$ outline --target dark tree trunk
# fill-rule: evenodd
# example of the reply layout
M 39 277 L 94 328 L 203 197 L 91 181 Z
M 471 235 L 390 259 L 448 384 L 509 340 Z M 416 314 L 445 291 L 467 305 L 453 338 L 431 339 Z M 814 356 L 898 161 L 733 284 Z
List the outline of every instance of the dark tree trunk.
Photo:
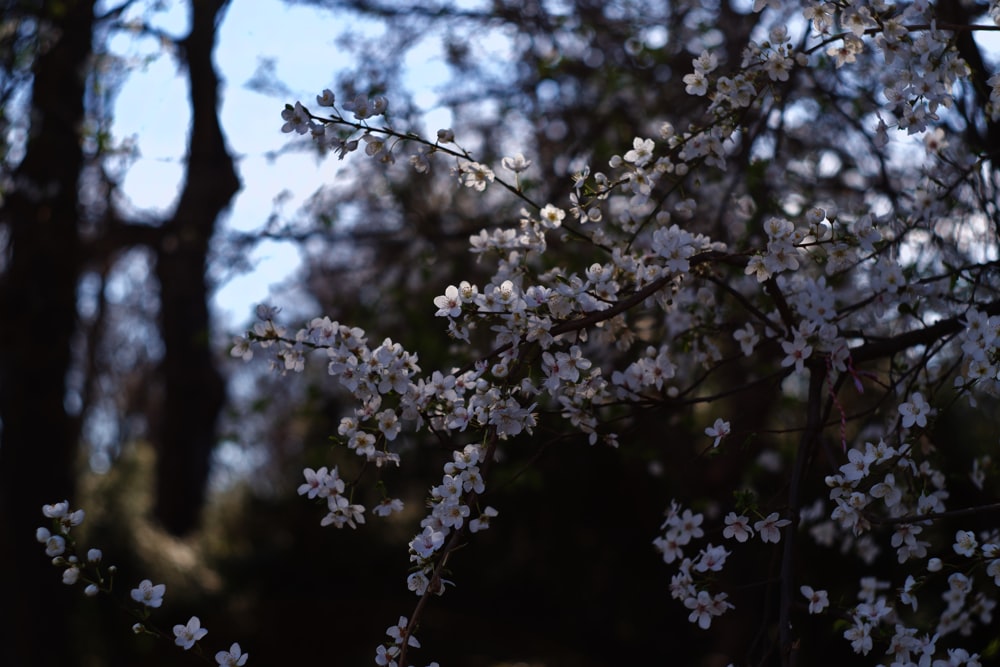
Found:
M 987 65 L 976 42 L 974 30 L 963 30 L 955 33 L 955 44 L 960 54 L 972 71 L 971 81 L 975 92 L 975 100 L 968 110 L 961 109 L 970 119 L 968 123 L 967 136 L 972 146 L 982 151 L 989 159 L 996 160 L 1000 155 L 1000 123 L 992 120 L 987 115 L 984 121 L 985 128 L 979 128 L 973 119 L 978 110 L 986 107 L 990 98 L 990 87 L 987 83 L 991 70 Z M 936 5 L 938 20 L 957 25 L 971 25 L 975 16 L 974 10 L 962 3 L 949 0 L 939 1 Z M 977 11 L 982 11 L 986 8 L 980 7 Z
M 72 497 L 78 429 L 75 419 L 65 411 L 66 377 L 71 361 L 71 341 L 76 323 L 76 291 L 80 254 L 78 230 L 78 181 L 84 162 L 79 131 L 84 119 L 85 74 L 92 47 L 93 0 L 68 1 L 43 5 L 39 27 L 47 35 L 33 65 L 30 133 L 23 162 L 16 168 L 14 186 L 6 195 L 0 219 L 9 233 L 5 269 L 0 279 L 0 507 L 0 572 L 4 573 L 0 626 L 0 663 L 7 667 L 64 667 L 74 664 L 74 650 L 67 629 L 68 607 L 75 591 L 65 586 L 34 537 L 35 528 L 44 524 L 40 506 Z
M 226 210 L 241 186 L 217 116 L 219 80 L 212 59 L 216 36 L 216 25 L 228 0 L 191 1 L 192 31 L 181 45 L 189 77 L 192 114 L 186 181 L 174 216 L 165 225 L 157 253 L 157 271 L 161 292 L 161 331 L 165 347 L 163 370 L 165 402 L 156 436 L 158 454 L 155 514 L 168 531 L 182 535 L 195 527 L 203 504 L 212 450 L 215 443 L 217 418 L 224 401 L 224 382 L 214 363 L 210 345 L 209 290 L 205 275 L 209 244 L 219 215 Z

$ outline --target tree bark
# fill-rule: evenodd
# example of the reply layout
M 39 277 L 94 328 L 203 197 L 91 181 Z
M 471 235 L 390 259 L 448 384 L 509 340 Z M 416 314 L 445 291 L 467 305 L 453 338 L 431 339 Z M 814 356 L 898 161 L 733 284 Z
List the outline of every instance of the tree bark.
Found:
M 0 278 L 0 421 L 0 572 L 5 573 L 0 629 L 0 663 L 8 667 L 63 667 L 76 663 L 68 631 L 68 607 L 75 592 L 65 586 L 34 537 L 35 528 L 46 524 L 40 506 L 73 497 L 78 431 L 76 419 L 66 411 L 66 376 L 71 363 L 71 344 L 76 325 L 76 288 L 81 257 L 78 229 L 78 180 L 84 164 L 80 133 L 84 118 L 85 76 L 92 49 L 93 0 L 40 4 L 38 29 L 46 32 L 43 50 L 35 57 L 30 105 L 31 125 L 24 158 L 14 173 L 14 186 L 6 195 L 0 221 L 8 233 L 4 271 Z
M 228 207 L 241 186 L 217 116 L 219 80 L 212 58 L 216 40 L 216 26 L 228 0 L 191 1 L 192 27 L 189 36 L 180 44 L 189 78 L 192 116 L 187 163 L 186 180 L 174 215 L 165 223 L 157 251 L 157 274 L 161 289 L 160 326 L 165 349 L 162 367 L 165 401 L 155 437 L 158 451 L 155 515 L 168 531 L 179 536 L 195 528 L 203 504 L 216 434 L 216 421 L 225 399 L 224 380 L 215 366 L 210 345 L 209 288 L 205 275 L 209 245 L 218 218 Z

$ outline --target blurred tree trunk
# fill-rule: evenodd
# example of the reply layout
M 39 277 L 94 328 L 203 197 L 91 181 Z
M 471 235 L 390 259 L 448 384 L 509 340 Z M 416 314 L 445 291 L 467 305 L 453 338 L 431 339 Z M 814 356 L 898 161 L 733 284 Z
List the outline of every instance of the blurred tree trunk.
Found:
M 196 526 L 204 498 L 216 433 L 216 422 L 225 398 L 224 382 L 214 363 L 210 343 L 209 290 L 205 275 L 209 245 L 218 217 L 226 210 L 240 186 L 232 157 L 228 152 L 217 114 L 219 80 L 212 58 L 216 40 L 216 27 L 229 0 L 191 1 L 192 23 L 190 35 L 180 44 L 189 79 L 192 116 L 185 183 L 174 216 L 164 224 L 156 254 L 161 296 L 160 326 L 165 348 L 162 368 L 165 402 L 155 435 L 158 451 L 155 515 L 172 534 L 184 534 Z
M 78 228 L 78 182 L 84 163 L 80 132 L 84 119 L 85 72 L 92 50 L 93 0 L 68 0 L 58 3 L 40 3 L 38 28 L 44 35 L 32 68 L 31 120 L 24 158 L 14 173 L 14 185 L 7 194 L 0 215 L 9 235 L 4 270 L 0 282 L 0 511 L 0 570 L 5 576 L 0 633 L 0 663 L 7 667 L 40 667 L 73 665 L 74 650 L 67 632 L 68 605 L 74 592 L 64 585 L 34 538 L 35 528 L 44 524 L 40 506 L 72 497 L 78 429 L 75 419 L 65 409 L 67 371 L 71 362 L 71 344 L 76 324 L 76 287 L 81 255 Z
M 0 604 L 0 664 L 5 667 L 70 666 L 78 662 L 67 617 L 78 591 L 63 585 L 33 534 L 43 522 L 41 505 L 73 498 L 80 420 L 66 410 L 67 374 L 71 367 L 77 320 L 77 288 L 80 272 L 94 247 L 80 244 L 80 176 L 85 164 L 80 131 L 85 122 L 86 77 L 93 46 L 94 1 L 37 3 L 41 49 L 32 62 L 30 135 L 0 212 L 0 222 L 6 235 L 0 269 L 0 541 L 0 567 L 10 578 Z M 226 0 L 191 1 L 192 29 L 181 45 L 189 81 L 192 119 L 186 181 L 175 213 L 158 228 L 146 224 L 138 237 L 118 227 L 100 245 L 106 255 L 136 243 L 148 243 L 155 249 L 161 293 L 160 329 L 165 349 L 162 370 L 164 397 L 156 439 L 160 451 L 156 513 L 167 529 L 180 535 L 194 527 L 204 498 L 217 417 L 225 398 L 224 383 L 211 358 L 206 259 L 217 218 L 229 205 L 240 185 L 217 118 L 219 81 L 212 60 L 218 22 Z

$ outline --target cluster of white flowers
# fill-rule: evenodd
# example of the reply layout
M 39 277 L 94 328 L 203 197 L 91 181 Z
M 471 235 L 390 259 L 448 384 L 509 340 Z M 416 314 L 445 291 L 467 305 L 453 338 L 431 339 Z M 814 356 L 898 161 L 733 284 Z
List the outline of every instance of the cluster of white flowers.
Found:
M 688 621 L 698 624 L 701 629 L 708 629 L 713 618 L 735 607 L 727 601 L 728 594 L 724 592 L 711 593 L 709 589 L 713 580 L 711 573 L 721 572 L 731 553 L 723 545 L 706 544 L 694 558 L 684 556 L 684 549 L 705 535 L 703 527 L 704 515 L 683 507 L 673 500 L 667 510 L 665 519 L 661 527 L 664 533 L 653 540 L 653 545 L 668 565 L 677 562 L 677 573 L 672 576 L 670 587 L 671 597 L 682 601 L 691 612 Z M 779 543 L 781 539 L 781 530 L 791 524 L 791 520 L 780 518 L 779 512 L 772 512 L 751 524 L 751 517 L 731 511 L 724 518 L 723 538 L 745 544 L 756 534 L 763 543 Z
M 387 628 L 386 633 L 390 640 L 378 646 L 376 652 L 375 663 L 381 667 L 399 667 L 398 659 L 403 646 L 416 648 L 420 648 L 420 643 L 412 633 L 409 620 L 405 616 L 401 616 L 396 624 Z M 426 667 L 439 667 L 438 662 L 431 662 Z
M 424 595 L 429 589 L 438 594 L 443 594 L 445 581 L 441 579 L 436 570 L 438 554 L 453 531 L 461 530 L 466 524 L 469 532 L 474 533 L 487 529 L 491 518 L 497 516 L 497 510 L 486 505 L 478 515 L 470 520 L 476 498 L 485 492 L 486 488 L 480 468 L 487 455 L 487 449 L 481 445 L 471 444 L 453 453 L 453 460 L 446 465 L 441 483 L 431 489 L 430 514 L 421 521 L 422 532 L 410 541 L 410 559 L 417 569 L 408 576 L 407 583 L 409 589 L 418 595 Z
M 886 652 L 892 661 L 892 665 L 926 665 L 937 667 L 979 666 L 979 655 L 960 648 L 946 648 L 947 659 L 932 659 L 937 651 L 937 644 L 946 634 L 955 630 L 959 626 L 939 625 L 936 633 L 918 636 L 918 629 L 908 626 L 901 622 L 897 611 L 882 592 L 890 588 L 888 583 L 870 577 L 861 580 L 858 595 L 860 602 L 850 610 L 852 624 L 843 634 L 857 654 L 866 655 L 874 648 L 874 636 L 881 625 L 892 626 L 892 631 Z M 961 610 L 965 605 L 969 583 L 965 576 L 956 572 L 948 578 L 949 589 L 943 596 L 948 602 L 948 610 L 942 616 L 942 621 Z M 917 601 L 911 596 L 917 582 L 911 575 L 899 593 L 900 601 L 905 604 L 912 603 L 915 611 Z M 991 605 L 981 605 L 974 611 L 980 615 L 984 624 L 991 622 Z M 966 612 L 961 613 L 967 618 Z
M 77 556 L 71 530 L 83 523 L 86 514 L 82 509 L 72 510 L 69 501 L 65 501 L 43 506 L 41 513 L 52 521 L 52 528 L 40 527 L 36 530 L 36 539 L 45 545 L 46 555 L 52 558 L 53 565 L 63 569 L 62 581 L 69 586 L 81 581 L 87 583 L 83 593 L 91 598 L 101 593 L 111 594 L 117 568 L 113 566 L 103 567 L 103 552 L 96 548 L 89 549 L 84 560 Z M 151 610 L 161 608 L 167 587 L 163 584 L 154 584 L 150 579 L 144 579 L 130 591 L 130 598 L 137 606 L 135 613 L 142 620 L 133 625 L 133 631 L 138 634 L 151 634 L 162 638 L 166 634 L 148 625 Z M 197 616 L 193 616 L 184 625 L 178 624 L 173 627 L 174 643 L 185 651 L 192 648 L 208 633 Z M 238 643 L 233 643 L 228 651 L 219 651 L 215 657 L 218 667 L 243 667 L 248 659 L 248 654 L 243 653 Z
M 360 147 L 381 162 L 393 162 L 397 146 L 413 142 L 421 147 L 409 160 L 416 172 L 428 172 L 434 153 L 454 159 L 452 174 L 461 186 L 480 192 L 501 185 L 527 204 L 515 226 L 487 228 L 469 238 L 470 251 L 495 268 L 486 283 L 457 281 L 432 300 L 450 335 L 471 349 L 467 366 L 423 373 L 415 355 L 389 339 L 370 348 L 364 331 L 319 317 L 291 334 L 273 308 L 261 306 L 254 329 L 236 340 L 231 354 L 249 361 L 259 351 L 278 373 L 301 372 L 312 350 L 326 355 L 328 372 L 357 403 L 338 425 L 339 443 L 375 466 L 400 465 L 400 434 L 429 431 L 452 447 L 440 480 L 431 485 L 420 532 L 409 542 L 409 588 L 422 597 L 444 592 L 443 563 L 462 535 L 485 529 L 498 511 L 480 503 L 488 488 L 488 470 L 507 439 L 535 432 L 541 420 L 557 416 L 589 442 L 617 445 L 622 406 L 708 403 L 699 381 L 730 361 L 748 358 L 786 381 L 782 391 L 810 402 L 806 445 L 816 447 L 826 423 L 822 401 L 838 413 L 843 456 L 826 475 L 829 497 L 805 508 L 797 497 L 777 510 L 741 503 L 723 519 L 721 535 L 749 550 L 808 533 L 819 545 L 853 552 L 870 564 L 887 541 L 901 566 L 916 568 L 898 583 L 862 578 L 858 604 L 835 610 L 852 621 L 844 636 L 858 654 L 867 654 L 888 636 L 888 653 L 897 665 L 977 664 L 978 656 L 961 648 L 937 649 L 940 638 L 991 622 L 992 597 L 974 587 L 979 569 L 1000 585 L 997 532 L 958 531 L 954 542 L 936 550 L 928 525 L 947 515 L 945 476 L 928 461 L 933 448 L 915 445 L 933 426 L 944 367 L 961 368 L 956 389 L 998 391 L 1000 313 L 976 304 L 989 274 L 962 266 L 964 256 L 928 258 L 922 250 L 927 238 L 968 246 L 959 224 L 940 224 L 946 203 L 979 159 L 952 146 L 940 124 L 969 68 L 954 47 L 953 33 L 938 26 L 928 2 L 813 1 L 803 7 L 811 32 L 795 40 L 791 21 L 775 20 L 764 38 L 747 44 L 740 63 L 723 63 L 722 51 L 704 50 L 683 78 L 688 95 L 707 99 L 704 123 L 642 132 L 622 154 L 610 157 L 607 173 L 585 167 L 575 174 L 567 202 L 534 203 L 522 190 L 520 175 L 533 166 L 522 152 L 487 165 L 457 146 L 454 131 L 439 129 L 435 141 L 368 123 L 388 110 L 386 98 L 358 96 L 338 111 L 331 90 L 316 96 L 329 117 L 314 116 L 300 104 L 285 108 L 283 131 L 310 135 L 342 156 Z M 747 114 L 780 100 L 798 70 L 808 68 L 847 87 L 876 77 L 878 111 L 861 120 L 876 150 L 898 135 L 922 134 L 926 163 L 907 194 L 890 205 L 872 196 L 839 211 L 835 202 L 797 198 L 757 217 L 751 197 L 733 198 L 734 229 L 723 243 L 695 231 L 712 198 L 731 196 L 695 174 L 720 173 L 748 139 Z M 702 542 L 704 515 L 673 502 L 654 544 L 667 564 L 678 564 L 668 590 L 690 611 L 689 620 L 704 629 L 733 606 L 717 577 L 734 554 L 723 545 Z M 307 469 L 299 493 L 326 504 L 325 525 L 357 527 L 368 508 L 353 502 L 337 469 Z M 880 435 L 850 434 L 841 385 L 861 397 L 870 379 L 894 408 L 886 416 L 873 407 L 861 420 Z M 378 665 L 403 663 L 417 617 L 391 627 L 375 658 Z M 571 235 L 595 250 L 592 258 L 567 263 L 542 261 L 556 235 Z M 915 613 L 936 576 L 948 585 L 933 628 L 920 638 Z M 713 455 L 741 424 L 712 415 L 705 421 Z M 828 590 L 795 582 L 810 615 L 832 607 Z M 784 551 L 782 614 L 790 613 L 795 568 Z M 387 496 L 372 512 L 381 517 L 403 508 L 401 500 Z M 989 117 L 1000 118 L 1000 75 L 995 75 Z M 972 482 L 982 488 L 987 457 L 973 462 Z M 778 0 L 755 0 L 754 11 L 782 8 Z M 804 463 L 797 461 L 792 487 L 802 480 Z M 892 358 L 891 369 L 867 365 Z M 723 305 L 736 303 L 737 318 Z
M 885 62 L 880 82 L 883 86 L 882 93 L 887 101 L 885 110 L 895 116 L 897 126 L 910 134 L 926 131 L 929 122 L 939 120 L 938 108 L 952 106 L 954 85 L 957 80 L 968 76 L 969 68 L 952 46 L 952 33 L 933 29 L 913 34 L 905 27 L 909 24 L 933 24 L 930 3 L 916 2 L 899 9 L 887 9 L 879 15 L 874 15 L 864 6 L 850 13 L 840 22 L 851 31 L 833 53 L 840 65 L 862 49 L 862 39 L 869 29 L 879 29 L 874 41 Z
M 881 441 L 848 451 L 848 462 L 841 466 L 840 473 L 826 477 L 834 507 L 830 520 L 814 525 L 810 531 L 819 543 L 831 546 L 839 541 L 833 536 L 836 528 L 857 536 L 883 524 L 891 529 L 890 544 L 895 550 L 899 564 L 917 562 L 918 579 L 909 573 L 898 589 L 898 602 L 917 611 L 919 589 L 930 588 L 932 576 L 942 576 L 944 562 L 938 557 L 927 558 L 931 542 L 920 538 L 933 517 L 946 511 L 945 476 L 925 462 L 918 465 L 907 447 L 899 450 Z M 893 602 L 884 595 L 876 595 L 876 591 L 887 589 L 890 582 L 862 581 L 862 603 L 850 610 L 854 624 L 844 633 L 856 652 L 866 654 L 873 648 L 873 630 L 881 624 L 896 628 L 889 648 L 899 664 L 909 664 L 911 652 L 931 658 L 938 639 L 956 631 L 967 636 L 976 622 L 989 626 L 996 600 L 982 591 L 972 595 L 974 577 L 955 570 L 947 579 L 948 589 L 943 596 L 947 604 L 939 613 L 933 636 L 916 639 L 917 628 L 907 626 Z M 1000 530 L 981 533 L 982 547 L 972 531 L 961 530 L 956 533 L 952 551 L 980 567 L 1000 586 L 1000 563 L 995 559 L 1000 550 Z M 904 428 L 925 426 L 930 408 L 919 393 L 914 393 L 909 401 L 899 406 Z M 964 565 L 956 563 L 956 567 L 969 571 Z M 924 572 L 919 575 L 922 560 Z
M 337 109 L 335 95 L 328 88 L 316 97 L 318 106 L 330 109 L 330 118 L 315 117 L 299 102 L 288 106 L 280 113 L 284 123 L 281 129 L 284 133 L 310 134 L 320 146 L 335 150 L 341 159 L 358 148 L 364 142 L 366 154 L 386 163 L 393 163 L 396 159 L 387 141 L 391 135 L 384 132 L 373 132 L 366 122 L 370 119 L 385 115 L 388 108 L 388 99 L 383 96 L 368 97 L 361 94 L 341 104 L 344 110 L 352 113 L 353 120 L 349 120 Z M 344 127 L 349 128 L 345 133 Z
M 966 326 L 961 335 L 962 351 L 967 361 L 964 376 L 955 377 L 955 386 L 961 386 L 970 383 L 978 385 L 990 393 L 996 393 L 1000 388 L 1000 316 L 990 316 L 973 308 L 964 313 Z
M 114 566 L 107 569 L 107 582 L 100 566 L 104 554 L 98 549 L 88 550 L 86 561 L 81 561 L 75 553 L 71 530 L 82 524 L 85 514 L 83 510 L 71 510 L 68 500 L 57 503 L 43 506 L 43 515 L 52 520 L 53 528 L 39 527 L 36 531 L 36 540 L 45 545 L 45 554 L 52 559 L 53 565 L 63 568 L 62 581 L 68 585 L 73 585 L 82 579 L 88 583 L 85 589 L 86 596 L 95 596 L 102 586 L 108 585 L 115 572 Z M 92 580 L 83 570 L 89 566 L 92 570 Z
M 469 239 L 471 252 L 497 258 L 497 272 L 485 288 L 464 280 L 433 300 L 452 337 L 472 345 L 474 332 L 488 327 L 492 335 L 488 352 L 472 368 L 419 378 L 416 358 L 389 340 L 371 351 L 362 331 L 320 319 L 290 336 L 273 319 L 274 309 L 263 308 L 252 333 L 236 341 L 232 354 L 248 359 L 256 346 L 269 351 L 272 365 L 281 372 L 302 370 L 307 348 L 325 349 L 330 358 L 329 372 L 361 402 L 354 416 L 343 419 L 339 433 L 348 447 L 372 461 L 400 463 L 388 446 L 405 426 L 453 434 L 477 428 L 500 440 L 535 430 L 539 402 L 557 405 L 561 415 L 593 442 L 617 443 L 616 435 L 600 426 L 601 408 L 622 401 L 678 396 L 677 378 L 687 378 L 696 363 L 709 368 L 721 358 L 720 348 L 708 338 L 689 338 L 689 357 L 678 360 L 671 344 L 647 345 L 637 358 L 621 367 L 603 367 L 593 357 L 600 345 L 626 351 L 636 338 L 622 313 L 669 293 L 671 301 L 659 300 L 668 327 L 690 331 L 698 322 L 717 323 L 712 293 L 691 288 L 694 267 L 726 254 L 729 248 L 670 221 L 692 215 L 694 201 L 679 199 L 670 213 L 649 199 L 661 178 L 683 178 L 695 164 L 722 166 L 733 127 L 721 123 L 679 135 L 667 124 L 661 131 L 662 155 L 653 139 L 636 137 L 630 150 L 610 160 L 610 175 L 585 170 L 575 177 L 569 210 L 577 225 L 607 222 L 590 232 L 592 242 L 614 247 L 610 261 L 592 264 L 580 273 L 558 268 L 538 274 L 534 261 L 548 249 L 547 235 L 566 226 L 565 210 L 547 203 L 536 216 L 524 210 L 518 227 L 485 230 Z M 805 376 L 818 355 L 822 369 L 849 376 L 860 393 L 863 377 L 854 369 L 852 353 L 865 347 L 843 333 L 846 326 L 872 327 L 899 295 L 919 293 L 904 280 L 901 264 L 882 252 L 883 224 L 871 215 L 839 216 L 822 207 L 807 208 L 800 223 L 775 215 L 764 221 L 765 244 L 750 254 L 744 273 L 782 298 L 769 311 L 757 311 L 758 321 L 729 330 L 746 357 L 770 340 L 780 345 L 779 367 Z M 871 535 L 874 500 L 883 501 L 886 517 L 896 522 L 891 541 L 901 563 L 926 557 L 929 543 L 918 538 L 926 521 L 898 522 L 901 517 L 943 513 L 946 493 L 941 475 L 925 462 L 916 462 L 909 447 L 897 448 L 883 442 L 847 451 L 848 462 L 827 479 L 833 510 L 827 519 L 801 514 L 819 544 L 851 544 L 868 560 L 879 551 Z M 444 592 L 439 566 L 456 529 L 481 530 L 497 512 L 488 506 L 473 520 L 475 501 L 487 488 L 479 464 L 491 458 L 492 444 L 457 449 L 440 483 L 430 489 L 429 512 L 409 547 L 415 567 L 407 586 L 419 595 Z M 669 590 L 691 611 L 690 620 L 704 629 L 732 606 L 725 591 L 710 592 L 700 577 L 722 570 L 731 552 L 709 543 L 694 557 L 684 557 L 684 547 L 702 535 L 702 516 L 673 504 L 655 545 L 667 563 L 679 563 Z M 794 62 L 786 31 L 776 30 L 768 43 L 749 50 L 740 83 L 716 82 L 745 90 L 736 100 L 715 93 L 714 108 L 744 106 L 756 95 L 754 67 L 772 83 L 786 80 Z M 891 622 L 900 628 L 892 644 L 898 655 L 914 651 L 916 630 L 903 625 L 884 595 L 853 608 L 855 622 L 845 635 L 859 653 L 871 650 L 873 627 Z M 997 326 L 977 311 L 968 309 L 961 343 L 969 361 L 968 380 L 995 379 Z M 731 512 L 725 519 L 724 538 L 744 542 L 757 535 L 763 543 L 777 543 L 790 520 L 773 511 L 757 520 Z M 937 629 L 939 636 L 988 613 L 992 600 L 981 595 L 973 602 L 951 603 Z M 911 391 L 899 404 L 900 430 L 925 429 L 934 411 L 920 391 Z M 335 515 L 343 485 L 325 470 L 309 471 L 299 493 L 325 497 Z M 482 191 L 497 178 L 490 166 L 460 159 L 455 170 L 462 185 Z M 704 94 L 717 61 L 709 52 L 695 60 L 695 74 L 685 78 L 693 94 Z M 801 586 L 810 613 L 822 613 L 829 605 L 828 591 Z M 862 309 L 845 320 L 841 304 L 857 299 L 858 288 L 873 305 L 875 320 Z M 729 422 L 718 418 L 705 432 L 716 446 L 733 430 Z M 505 159 L 503 167 L 519 175 L 531 162 L 521 155 Z M 863 266 L 860 281 L 827 280 Z M 916 605 L 916 590 L 911 584 L 899 598 Z M 388 646 L 378 655 L 388 664 L 400 649 Z M 999 567 L 987 553 L 978 556 L 993 574 Z M 627 247 L 613 244 L 618 233 L 631 240 Z M 921 650 L 932 656 L 935 642 L 924 641 Z M 875 470 L 885 470 L 880 482 L 871 478 Z M 849 44 L 840 64 L 849 63 Z M 438 140 L 455 138 L 443 130 Z
M 329 512 L 321 521 L 322 526 L 333 525 L 340 528 L 346 525 L 354 529 L 359 524 L 365 523 L 364 513 L 365 509 L 363 505 L 352 503 L 344 493 L 346 484 L 340 477 L 336 467 L 329 471 L 324 466 L 317 470 L 307 468 L 303 471 L 306 481 L 298 487 L 298 495 L 306 495 L 310 498 L 319 498 L 326 502 Z M 389 509 L 378 512 L 383 516 L 395 509 L 402 510 L 402 503 L 397 499 L 390 499 L 386 507 Z M 375 458 L 373 453 L 369 458 Z

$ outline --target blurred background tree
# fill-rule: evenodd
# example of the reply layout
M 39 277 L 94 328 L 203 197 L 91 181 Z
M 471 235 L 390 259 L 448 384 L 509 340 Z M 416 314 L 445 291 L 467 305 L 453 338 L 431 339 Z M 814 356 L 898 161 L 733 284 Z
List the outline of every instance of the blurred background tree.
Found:
M 318 528 L 319 515 L 294 494 L 304 465 L 355 465 L 328 446 L 345 405 L 319 372 L 293 384 L 245 367 L 230 369 L 228 405 L 209 308 L 212 275 L 238 263 L 264 240 L 298 243 L 303 257 L 296 302 L 280 304 L 292 319 L 322 313 L 419 350 L 424 369 L 445 364 L 454 350 L 430 304 L 456 276 L 475 282 L 488 275 L 467 251 L 468 236 L 516 221 L 521 204 L 506 193 L 471 194 L 458 189 L 443 160 L 415 175 L 401 151 L 393 168 L 353 154 L 333 181 L 293 215 L 276 212 L 254 232 L 218 234 L 218 221 L 241 185 L 217 115 L 220 83 L 211 55 L 227 2 L 190 2 L 190 32 L 180 38 L 121 17 L 133 3 L 96 8 L 88 2 L 9 2 L 5 5 L 2 71 L 4 200 L 0 218 L 0 527 L 3 571 L 16 573 L 0 629 L 3 665 L 178 664 L 188 659 L 149 639 L 128 637 L 129 619 L 105 600 L 73 600 L 31 539 L 42 504 L 69 496 L 92 511 L 89 537 L 121 566 L 120 592 L 144 576 L 169 583 L 172 625 L 197 612 L 215 641 L 239 640 L 255 664 L 284 664 L 324 656 L 343 664 L 369 663 L 386 621 L 413 609 L 402 560 L 427 490 L 417 483 L 407 488 L 409 511 L 388 529 L 345 534 Z M 726 402 L 735 432 L 760 434 L 731 456 L 708 458 L 703 452 L 705 411 L 682 401 L 648 406 L 630 415 L 620 451 L 588 446 L 583 436 L 548 431 L 508 452 L 491 501 L 503 515 L 454 562 L 457 587 L 427 613 L 421 639 L 443 664 L 611 665 L 654 658 L 687 665 L 711 651 L 721 666 L 741 652 L 766 665 L 775 616 L 775 597 L 766 580 L 741 589 L 736 611 L 707 633 L 696 632 L 668 593 L 669 574 L 650 544 L 670 498 L 702 498 L 707 512 L 725 505 L 751 480 L 763 494 L 782 491 L 793 441 L 775 428 L 793 420 L 795 406 L 778 401 L 778 383 L 748 363 L 725 365 L 702 389 L 745 388 Z M 734 72 L 762 17 L 741 0 L 653 2 L 383 2 L 335 0 L 307 4 L 343 18 L 338 47 L 355 55 L 356 68 L 330 75 L 316 58 L 316 88 L 328 85 L 343 100 L 358 94 L 386 94 L 395 129 L 430 135 L 445 125 L 484 164 L 521 151 L 535 163 L 520 182 L 536 201 L 566 202 L 575 172 L 624 151 L 636 136 L 654 136 L 664 120 L 682 129 L 702 121 L 701 110 L 680 81 L 702 49 L 716 51 L 722 72 Z M 763 218 L 812 204 L 891 202 L 917 178 L 882 160 L 864 123 L 878 105 L 856 69 L 822 78 L 792 77 L 772 105 L 747 111 L 745 138 L 700 204 L 685 227 L 728 242 L 759 235 Z M 156 219 L 135 219 L 116 196 L 130 159 L 128 143 L 111 135 L 110 101 L 127 71 L 106 50 L 108 38 L 127 30 L 159 38 L 189 81 L 192 118 L 182 191 L 172 212 Z M 224 437 L 259 456 L 251 473 L 233 480 L 205 507 L 212 448 Z M 987 156 L 996 153 L 996 125 L 982 118 L 985 66 L 951 120 L 976 136 Z M 85 423 L 97 416 L 116 425 L 109 472 L 89 472 Z M 428 53 L 442 53 L 453 79 L 430 97 L 404 76 Z M 804 654 L 810 664 L 842 664 L 852 657 L 842 637 L 815 636 Z M 412 469 L 438 470 L 447 451 L 417 439 L 407 443 Z M 988 3 L 941 3 L 941 17 L 958 24 L 981 17 Z M 579 269 L 599 259 L 593 248 L 567 237 L 559 241 Z M 971 37 L 960 44 L 967 62 L 990 58 Z M 957 476 L 985 436 L 968 432 L 969 452 L 954 460 Z M 128 272 L 124 298 L 109 301 L 109 282 Z M 253 85 L 280 91 L 283 85 L 263 68 Z M 840 566 L 829 554 L 804 548 L 802 557 Z M 820 486 L 827 462 L 817 463 L 807 483 Z M 711 292 L 721 302 L 729 292 L 723 274 Z M 351 28 L 361 22 L 383 26 L 374 35 Z M 948 430 L 968 428 L 957 417 Z
M 212 61 L 216 31 L 226 1 L 191 3 L 191 32 L 180 40 L 157 34 L 174 52 L 189 81 L 192 118 L 185 183 L 174 211 L 162 219 L 133 219 L 117 205 L 115 166 L 127 149 L 108 134 L 114 87 L 125 74 L 105 48 L 113 33 L 148 29 L 120 20 L 130 4 L 96 8 L 94 2 L 43 2 L 8 2 L 4 12 L 3 77 L 4 194 L 0 231 L 4 251 L 0 281 L 0 531 L 6 546 L 0 561 L 5 572 L 16 573 L 6 600 L 1 643 L 7 665 L 72 665 L 75 652 L 71 641 L 52 641 L 53 636 L 71 637 L 65 616 L 69 599 L 25 537 L 38 526 L 37 508 L 56 497 L 75 497 L 81 425 L 95 405 L 119 407 L 117 418 L 139 408 L 150 425 L 148 436 L 157 447 L 155 518 L 167 531 L 180 536 L 195 528 L 203 504 L 218 415 L 224 400 L 224 386 L 211 346 L 206 265 L 214 224 L 240 186 L 216 115 L 219 83 Z M 140 252 L 157 277 L 132 286 L 141 312 L 109 313 L 106 286 L 109 275 Z M 129 405 L 139 386 L 153 384 L 156 398 L 141 406 Z

